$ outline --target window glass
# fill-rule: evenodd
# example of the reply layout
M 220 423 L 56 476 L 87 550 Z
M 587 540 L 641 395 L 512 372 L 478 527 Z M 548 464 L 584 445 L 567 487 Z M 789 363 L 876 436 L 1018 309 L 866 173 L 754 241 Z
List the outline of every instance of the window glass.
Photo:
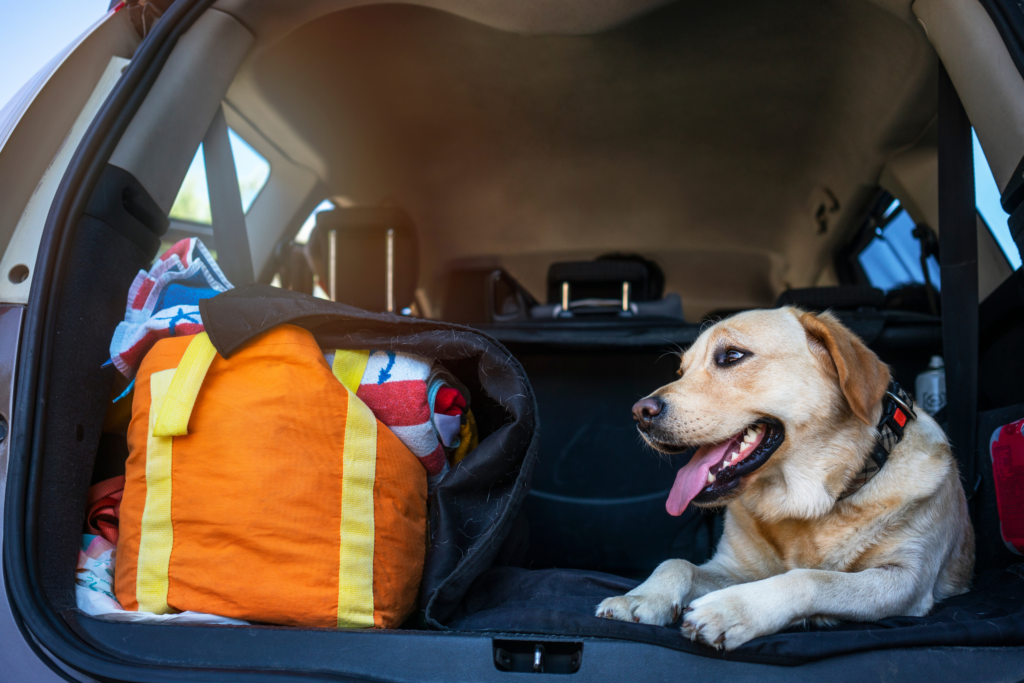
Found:
M 316 216 L 320 211 L 334 210 L 335 204 L 329 200 L 324 200 L 313 210 L 302 225 L 295 238 L 295 242 L 299 244 L 307 244 L 316 223 Z
M 243 209 L 247 213 L 268 180 L 270 175 L 270 163 L 234 131 L 229 128 L 229 140 L 236 168 Z
M 907 212 L 901 208 L 898 201 L 893 201 L 883 215 L 881 223 L 875 230 L 875 236 L 857 257 L 872 286 L 888 291 L 905 284 L 924 284 L 926 280 L 920 263 L 921 249 L 920 241 L 912 234 L 916 225 Z M 929 256 L 926 262 L 929 277 L 936 290 L 940 289 L 940 268 L 934 256 Z
M 212 223 L 202 143 L 200 145 L 187 173 L 169 214 L 171 219 L 179 220 L 208 225 Z
M 203 150 L 201 143 L 187 173 L 170 212 L 171 219 L 208 225 L 212 223 Z M 229 139 L 237 174 L 243 209 L 247 212 L 266 183 L 270 174 L 270 163 L 234 131 L 229 128 Z
M 1002 208 L 1000 201 L 1000 192 L 976 134 L 972 130 L 974 155 L 975 199 L 978 211 L 998 243 L 1013 269 L 1021 268 L 1022 263 L 1020 254 L 1011 236 L 1007 222 L 1009 216 Z

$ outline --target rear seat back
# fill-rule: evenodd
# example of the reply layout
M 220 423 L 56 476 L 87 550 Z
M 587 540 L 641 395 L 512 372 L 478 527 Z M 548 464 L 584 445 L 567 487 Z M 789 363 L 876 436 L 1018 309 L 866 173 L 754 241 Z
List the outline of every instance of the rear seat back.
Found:
M 867 308 L 880 309 L 884 307 L 886 302 L 886 295 L 881 289 L 865 286 L 836 286 L 834 287 L 818 287 L 791 289 L 781 293 L 776 302 L 776 307 L 791 305 L 814 311 L 823 311 L 828 309 L 841 310 L 854 310 Z
M 630 411 L 633 403 L 655 389 L 676 379 L 679 357 L 660 347 L 583 350 L 578 348 L 512 344 L 511 349 L 522 364 L 537 397 L 541 422 L 539 458 L 526 508 L 531 531 L 526 566 L 537 569 L 558 567 L 599 570 L 641 579 L 667 558 L 684 558 L 698 563 L 709 559 L 715 543 L 715 516 L 690 509 L 678 518 L 665 512 L 665 502 L 678 470 L 690 457 L 689 452 L 673 456 L 656 454 L 640 440 Z
M 514 323 L 549 321 L 579 316 L 611 318 L 660 318 L 683 322 L 682 302 L 678 294 L 671 293 L 663 297 L 664 276 L 658 264 L 639 256 L 626 254 L 610 254 L 593 261 L 559 262 L 551 265 L 548 274 L 547 304 L 541 304 L 510 274 L 500 267 L 480 268 L 457 268 L 448 272 L 445 280 L 442 312 L 443 320 L 465 324 Z

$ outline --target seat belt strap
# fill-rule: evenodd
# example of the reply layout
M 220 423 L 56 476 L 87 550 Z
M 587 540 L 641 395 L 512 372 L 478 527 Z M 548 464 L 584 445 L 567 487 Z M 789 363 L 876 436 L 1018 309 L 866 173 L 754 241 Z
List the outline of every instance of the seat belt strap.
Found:
M 943 343 L 947 390 L 948 433 L 968 498 L 975 490 L 975 470 L 979 312 L 977 245 L 977 218 L 975 204 L 971 125 L 955 88 L 944 66 L 940 63 L 938 117 L 938 153 L 939 225 Z
M 254 271 L 235 165 L 231 150 L 228 129 L 222 106 L 219 106 L 203 141 L 204 157 L 211 211 L 212 223 L 218 263 L 228 280 L 236 287 L 255 283 Z

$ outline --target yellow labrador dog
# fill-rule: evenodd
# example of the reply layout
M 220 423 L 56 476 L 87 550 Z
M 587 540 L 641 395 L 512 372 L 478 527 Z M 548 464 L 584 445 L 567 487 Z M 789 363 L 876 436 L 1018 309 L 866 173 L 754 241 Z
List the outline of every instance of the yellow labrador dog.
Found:
M 667 454 L 698 447 L 690 462 L 679 471 L 667 502 L 668 513 L 679 516 L 690 503 L 703 507 L 727 505 L 724 533 L 714 558 L 699 567 L 685 560 L 667 560 L 638 588 L 600 603 L 597 616 L 649 624 L 669 625 L 683 613 L 682 634 L 719 648 L 733 649 L 750 640 L 805 621 L 876 620 L 895 615 L 925 615 L 936 601 L 968 590 L 974 564 L 974 538 L 956 465 L 941 427 L 923 411 L 915 414 L 909 398 L 891 381 L 888 367 L 830 313 L 815 314 L 790 307 L 739 314 L 708 328 L 682 357 L 680 379 L 658 390 L 633 407 L 640 432 L 652 447 Z

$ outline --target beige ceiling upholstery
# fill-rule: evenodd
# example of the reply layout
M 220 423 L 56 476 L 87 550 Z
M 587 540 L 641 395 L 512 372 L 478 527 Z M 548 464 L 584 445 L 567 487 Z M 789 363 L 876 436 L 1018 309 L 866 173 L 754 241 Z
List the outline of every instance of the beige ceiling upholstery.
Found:
M 268 0 L 221 0 L 217 7 L 233 13 L 257 35 L 257 44 L 228 94 L 231 103 L 285 151 L 315 170 L 333 192 L 361 203 L 393 202 L 405 208 L 418 223 L 422 248 L 422 282 L 437 303 L 440 279 L 453 264 L 503 264 L 540 296 L 548 263 L 617 250 L 635 251 L 662 263 L 669 290 L 680 292 L 689 319 L 713 310 L 770 304 L 780 289 L 827 280 L 833 252 L 847 238 L 888 159 L 917 142 L 935 115 L 936 56 L 923 31 L 910 17 L 909 4 L 840 0 L 677 2 L 635 16 L 648 6 L 623 1 L 498 3 L 452 2 L 446 11 L 411 5 L 364 6 L 334 12 L 338 2 L 285 3 Z M 821 203 L 829 204 L 824 234 L 814 214 Z

